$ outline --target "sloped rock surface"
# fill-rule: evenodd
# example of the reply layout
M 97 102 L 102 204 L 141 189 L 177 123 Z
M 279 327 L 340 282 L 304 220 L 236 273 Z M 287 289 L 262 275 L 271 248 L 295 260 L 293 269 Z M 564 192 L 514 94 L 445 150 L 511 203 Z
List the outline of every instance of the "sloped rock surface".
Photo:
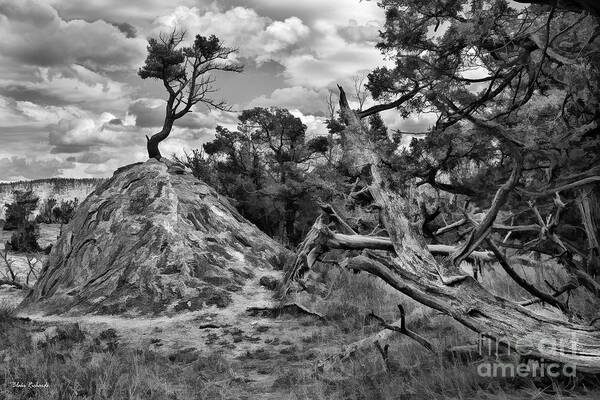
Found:
M 230 306 L 234 298 L 239 299 L 264 289 L 258 283 L 262 276 L 280 277 L 287 251 L 246 220 L 212 188 L 182 170 L 154 160 L 119 168 L 114 176 L 96 189 L 79 207 L 73 220 L 65 226 L 44 267 L 34 289 L 21 304 L 22 309 L 32 312 L 75 315 L 86 313 L 137 315 L 192 311 L 213 307 L 218 309 Z

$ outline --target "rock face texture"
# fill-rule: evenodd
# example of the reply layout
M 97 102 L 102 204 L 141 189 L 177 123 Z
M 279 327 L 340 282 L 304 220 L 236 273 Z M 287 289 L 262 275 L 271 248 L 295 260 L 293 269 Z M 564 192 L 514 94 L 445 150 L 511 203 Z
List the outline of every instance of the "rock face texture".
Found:
M 108 180 L 91 193 L 78 209 L 74 218 L 63 230 L 46 263 L 34 288 L 21 304 L 22 309 L 32 312 L 74 315 L 86 313 L 105 314 L 148 315 L 199 310 L 205 308 L 224 308 L 266 289 L 259 284 L 260 279 L 279 278 L 288 252 L 245 219 L 213 189 L 180 168 L 152 160 L 121 168 Z

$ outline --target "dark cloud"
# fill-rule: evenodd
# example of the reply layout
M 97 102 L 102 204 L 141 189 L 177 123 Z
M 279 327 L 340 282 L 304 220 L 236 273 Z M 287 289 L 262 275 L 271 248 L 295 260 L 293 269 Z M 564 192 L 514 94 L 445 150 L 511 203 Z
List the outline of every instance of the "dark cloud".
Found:
M 109 124 L 114 125 L 123 125 L 123 121 L 119 118 L 115 118 L 111 120 L 110 119 Z
M 90 22 L 83 20 L 63 20 L 51 5 L 31 0 L 7 0 L 0 5 L 0 15 L 6 17 L 0 28 L 3 39 L 0 43 L 0 49 L 3 55 L 7 55 L 29 65 L 46 66 L 68 65 L 76 63 L 103 70 L 129 68 L 143 59 L 145 45 L 143 40 L 125 37 L 119 29 L 128 29 L 125 25 L 121 28 L 101 20 Z
M 164 107 L 162 104 L 158 106 L 148 105 L 149 101 L 145 100 L 139 100 L 132 103 L 129 107 L 128 112 L 136 117 L 136 126 L 142 128 L 159 128 L 163 125 L 164 119 Z M 194 111 L 177 120 L 175 124 L 176 127 L 192 130 L 201 129 L 214 129 L 217 123 L 214 117 L 210 114 L 203 113 L 202 111 Z
M 53 146 L 50 152 L 52 154 L 72 154 L 79 153 L 87 151 L 91 148 L 91 145 L 77 144 L 52 143 L 52 139 L 51 143 Z
M 19 157 L 14 156 L 10 157 L 0 158 L 0 180 L 11 180 L 17 178 L 36 179 L 40 178 L 53 177 L 62 174 L 65 169 L 71 169 L 75 167 L 74 163 L 54 158 L 49 158 L 43 159 Z
M 43 27 L 52 23 L 56 17 L 56 16 L 51 7 L 39 6 L 31 2 L 27 2 L 29 7 L 23 6 L 23 4 L 18 4 L 17 2 L 3 1 L 0 5 L 0 14 L 6 17 L 7 19 L 19 21 L 23 23 L 27 23 L 37 27 Z
M 162 0 L 144 0 L 143 3 L 138 1 L 108 0 L 80 1 L 66 0 L 54 0 L 53 5 L 63 17 L 70 19 L 102 19 L 112 21 L 119 21 L 124 19 L 135 24 L 151 21 L 160 15 L 168 13 L 177 5 L 197 6 L 203 3 L 210 4 L 213 0 L 179 0 L 175 2 L 171 2 Z
M 102 152 L 87 152 L 76 158 L 77 162 L 87 164 L 101 164 L 113 158 L 110 154 Z
M 217 124 L 214 118 L 207 114 L 199 112 L 194 112 L 186 115 L 176 122 L 177 126 L 184 128 L 195 129 L 214 129 Z
M 247 102 L 262 94 L 269 93 L 286 85 L 284 75 L 285 67 L 278 62 L 274 61 L 267 61 L 258 65 L 253 59 L 247 58 L 240 58 L 240 62 L 244 65 L 244 71 L 240 74 L 215 74 L 219 88 L 219 96 L 231 102 L 234 101 L 239 104 Z
M 37 72 L 37 76 L 24 79 L 6 80 L 0 83 L 0 96 L 16 101 L 24 101 L 32 103 L 38 106 L 56 106 L 60 107 L 69 106 L 100 113 L 108 111 L 117 112 L 122 111 L 129 101 L 125 98 L 128 89 L 124 83 L 114 81 L 101 74 L 79 65 L 65 67 L 44 69 L 42 73 Z
M 164 119 L 164 107 L 149 107 L 143 100 L 139 100 L 132 103 L 129 107 L 128 112 L 136 116 L 136 126 L 145 128 L 152 127 L 157 127 L 162 126 Z
M 133 38 L 137 37 L 137 32 L 136 28 L 132 25 L 126 22 L 121 23 L 109 22 L 112 25 L 116 27 L 123 33 L 124 33 L 127 38 Z
M 51 91 L 46 88 L 30 87 L 24 84 L 12 83 L 0 87 L 0 95 L 7 97 L 16 101 L 27 101 L 41 105 L 64 106 L 70 104 L 70 102 L 62 98 L 60 93 Z

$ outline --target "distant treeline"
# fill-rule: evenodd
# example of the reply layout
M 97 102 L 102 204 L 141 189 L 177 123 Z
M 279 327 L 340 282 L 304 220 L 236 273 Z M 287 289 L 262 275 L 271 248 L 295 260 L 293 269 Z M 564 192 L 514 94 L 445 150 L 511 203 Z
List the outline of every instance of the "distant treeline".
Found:
M 56 190 L 60 190 L 65 188 L 72 187 L 77 184 L 90 185 L 96 185 L 106 180 L 105 178 L 43 178 L 45 179 L 26 180 L 7 182 L 0 182 L 0 192 L 10 191 L 17 187 L 30 187 L 38 185 L 49 184 L 53 185 Z

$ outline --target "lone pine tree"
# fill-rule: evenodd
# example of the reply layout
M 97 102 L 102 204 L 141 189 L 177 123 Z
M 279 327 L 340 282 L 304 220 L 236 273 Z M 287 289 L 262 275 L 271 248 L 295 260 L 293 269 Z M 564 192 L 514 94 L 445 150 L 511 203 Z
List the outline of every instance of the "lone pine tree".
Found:
M 243 66 L 230 60 L 230 56 L 235 53 L 236 49 L 225 47 L 215 35 L 207 37 L 196 35 L 193 44 L 187 47 L 182 46 L 186 33 L 175 30 L 168 34 L 160 34 L 158 39 L 153 38 L 149 39 L 147 48 L 148 54 L 144 64 L 138 71 L 138 75 L 143 79 L 151 78 L 160 80 L 166 89 L 168 94 L 163 125 L 160 131 L 147 138 L 147 148 L 149 158 L 160 159 L 159 143 L 167 138 L 171 132 L 175 121 L 192 111 L 192 107 L 198 103 L 203 103 L 209 107 L 221 110 L 230 110 L 229 106 L 222 100 L 215 100 L 211 96 L 216 90 L 213 85 L 216 80 L 212 72 L 217 71 L 239 72 L 243 71 Z

